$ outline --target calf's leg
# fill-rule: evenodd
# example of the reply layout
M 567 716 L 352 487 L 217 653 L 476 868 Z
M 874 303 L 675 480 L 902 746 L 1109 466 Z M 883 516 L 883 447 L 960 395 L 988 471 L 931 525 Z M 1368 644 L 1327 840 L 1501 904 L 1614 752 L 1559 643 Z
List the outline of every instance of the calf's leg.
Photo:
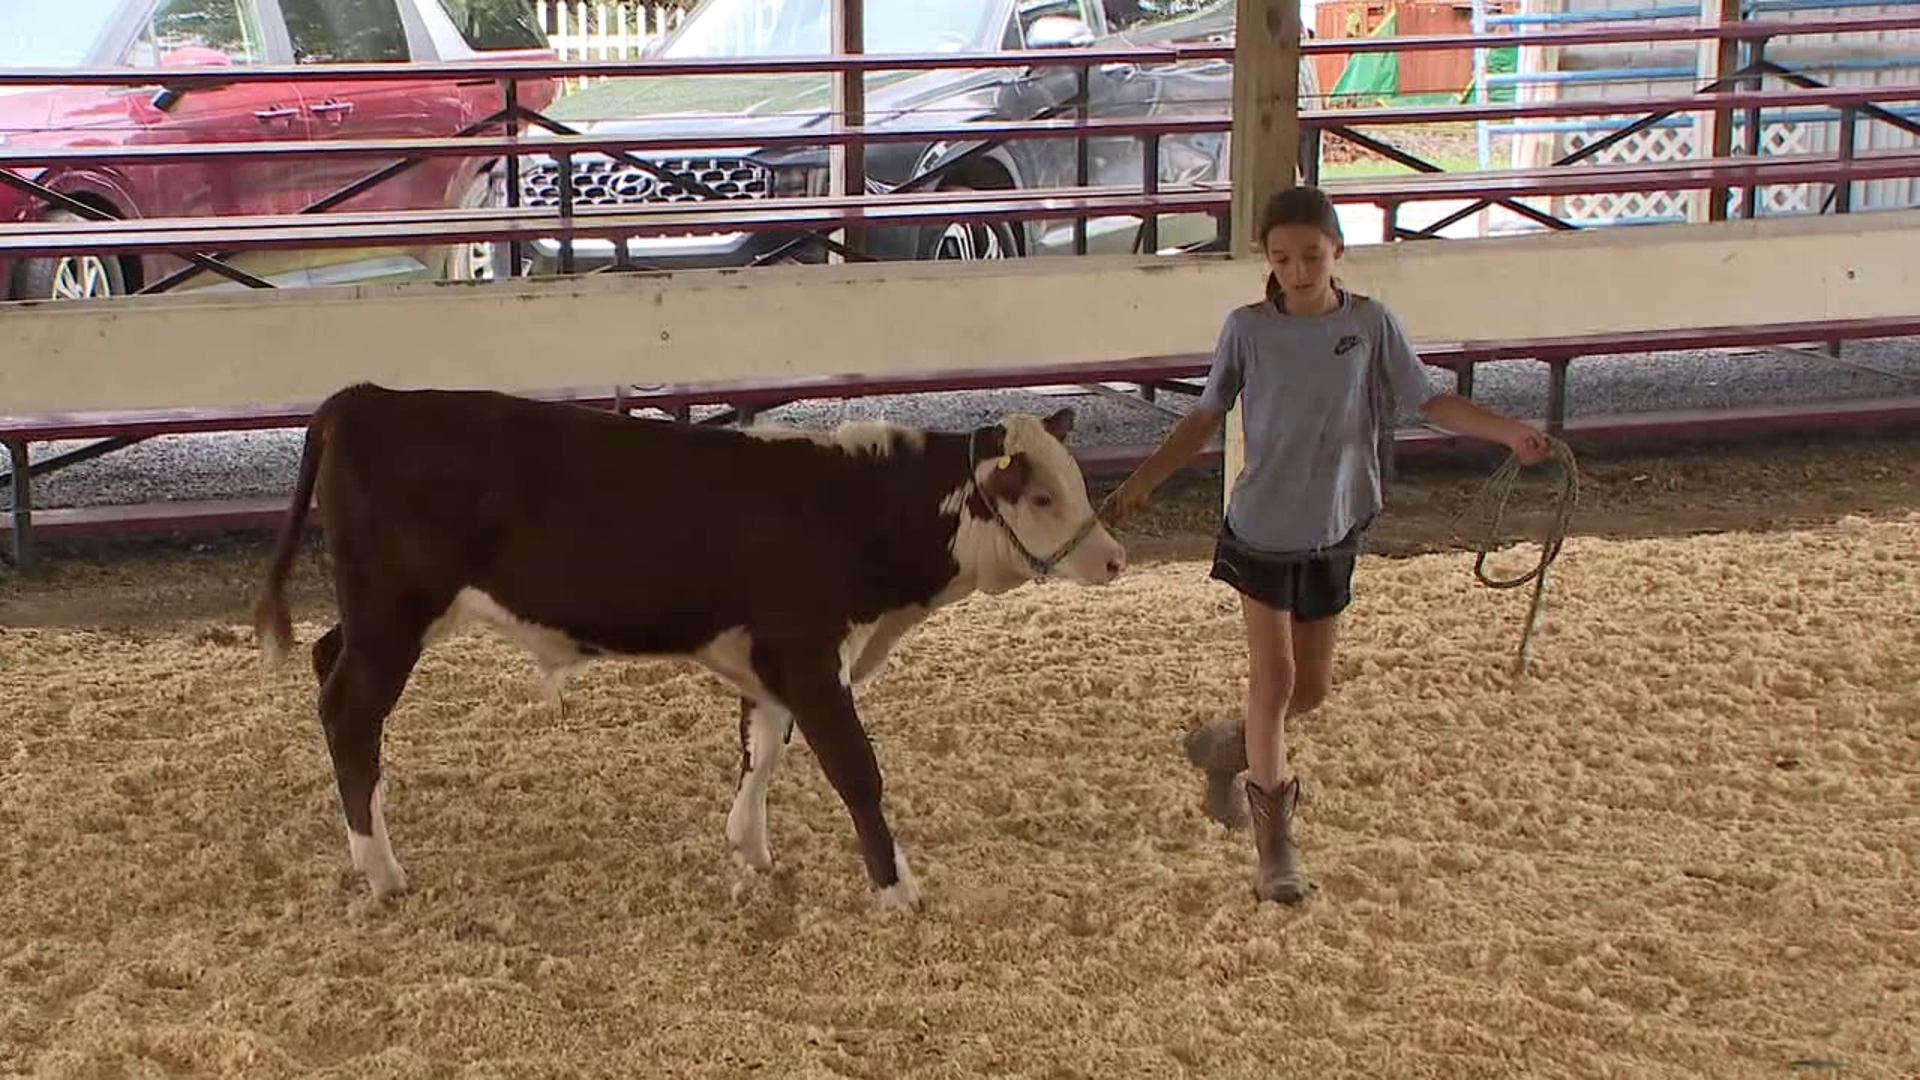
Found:
M 774 658 L 768 684 L 789 706 L 806 741 L 852 817 L 868 876 L 884 907 L 913 910 L 920 906 L 920 892 L 903 853 L 899 851 L 882 810 L 882 777 L 870 742 L 858 716 L 850 687 L 841 681 L 837 654 L 831 648 L 802 650 Z
M 394 857 L 383 814 L 385 788 L 380 765 L 380 744 L 386 718 L 403 691 L 419 653 L 417 639 L 411 647 L 392 644 L 380 649 L 366 648 L 350 633 L 320 692 L 319 712 L 336 775 L 353 865 L 369 878 L 376 896 L 384 897 L 405 892 L 408 884 L 404 870 Z
M 740 732 L 742 755 L 740 775 L 736 796 L 727 820 L 726 833 L 738 861 L 750 870 L 765 871 L 772 867 L 768 835 L 766 798 L 772 771 L 780 759 L 792 729 L 793 716 L 785 707 L 773 702 L 755 703 L 743 697 Z
M 311 652 L 313 669 L 318 683 L 324 687 L 340 656 L 344 643 L 342 627 L 336 624 L 314 642 Z

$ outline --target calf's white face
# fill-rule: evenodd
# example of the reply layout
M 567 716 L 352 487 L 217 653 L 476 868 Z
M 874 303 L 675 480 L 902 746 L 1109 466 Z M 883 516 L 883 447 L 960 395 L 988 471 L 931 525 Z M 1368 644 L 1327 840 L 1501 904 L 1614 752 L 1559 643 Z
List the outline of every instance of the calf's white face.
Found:
M 1004 456 L 977 464 L 975 479 L 982 493 L 993 502 L 1005 524 L 973 521 L 970 530 L 982 586 L 991 589 L 997 580 L 1011 585 L 1038 574 L 1020 548 L 1042 561 L 1057 560 L 1052 572 L 1083 585 L 1108 584 L 1124 570 L 1126 559 L 1124 548 L 1097 519 L 1080 469 L 1062 441 L 1071 430 L 1074 414 L 1064 408 L 1043 420 L 1027 414 L 1011 414 L 1002 421 L 1006 432 Z

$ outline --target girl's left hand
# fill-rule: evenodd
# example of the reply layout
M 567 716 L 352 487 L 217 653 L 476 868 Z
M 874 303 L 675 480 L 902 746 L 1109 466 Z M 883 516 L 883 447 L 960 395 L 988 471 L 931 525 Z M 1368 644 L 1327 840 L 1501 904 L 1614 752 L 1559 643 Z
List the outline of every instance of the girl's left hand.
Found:
M 1523 423 L 1516 422 L 1511 436 L 1508 442 L 1509 447 L 1523 465 L 1533 465 L 1545 460 L 1552 455 L 1552 446 L 1547 436 L 1537 429 Z

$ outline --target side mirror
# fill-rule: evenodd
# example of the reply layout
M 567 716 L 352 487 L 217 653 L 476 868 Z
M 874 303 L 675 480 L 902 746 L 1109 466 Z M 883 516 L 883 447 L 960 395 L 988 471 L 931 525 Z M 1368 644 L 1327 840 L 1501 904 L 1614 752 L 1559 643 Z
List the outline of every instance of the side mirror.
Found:
M 1095 35 L 1089 26 L 1078 18 L 1049 15 L 1037 19 L 1029 28 L 1026 36 L 1028 48 L 1037 49 L 1074 48 L 1090 46 L 1095 40 Z

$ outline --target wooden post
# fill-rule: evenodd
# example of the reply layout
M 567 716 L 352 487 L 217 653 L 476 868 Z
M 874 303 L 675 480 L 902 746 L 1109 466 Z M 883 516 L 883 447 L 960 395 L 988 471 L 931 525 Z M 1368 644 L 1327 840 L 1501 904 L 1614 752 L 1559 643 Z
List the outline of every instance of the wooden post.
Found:
M 833 77 L 833 104 L 836 130 L 865 126 L 865 72 L 836 72 Z M 862 196 L 866 189 L 865 146 L 844 145 L 831 148 L 828 185 L 836 195 Z M 852 56 L 864 55 L 864 0 L 831 0 L 831 30 L 837 53 Z M 836 231 L 838 239 L 854 251 L 865 252 L 865 228 L 852 227 Z M 845 260 L 830 253 L 828 262 L 837 263 Z
M 1260 296 L 1265 273 L 1263 240 L 1254 235 L 1262 205 L 1275 192 L 1295 185 L 1298 176 L 1301 15 L 1298 0 L 1236 0 L 1231 151 L 1232 208 L 1227 246 L 1231 257 L 1247 259 L 1258 271 L 1249 275 L 1252 301 Z M 1223 510 L 1245 461 L 1244 427 L 1238 407 L 1226 416 Z
M 1716 109 L 1694 113 L 1694 148 L 1696 157 L 1730 157 L 1732 147 L 1733 109 Z M 1733 39 L 1699 41 L 1697 57 L 1698 82 L 1707 87 L 1739 70 L 1740 43 Z M 1695 193 L 1689 220 L 1723 221 L 1728 218 L 1730 188 L 1719 186 Z M 1743 16 L 1741 0 L 1700 0 L 1700 23 L 1705 27 L 1741 22 Z M 1718 87 L 1721 92 L 1741 88 L 1735 85 Z

